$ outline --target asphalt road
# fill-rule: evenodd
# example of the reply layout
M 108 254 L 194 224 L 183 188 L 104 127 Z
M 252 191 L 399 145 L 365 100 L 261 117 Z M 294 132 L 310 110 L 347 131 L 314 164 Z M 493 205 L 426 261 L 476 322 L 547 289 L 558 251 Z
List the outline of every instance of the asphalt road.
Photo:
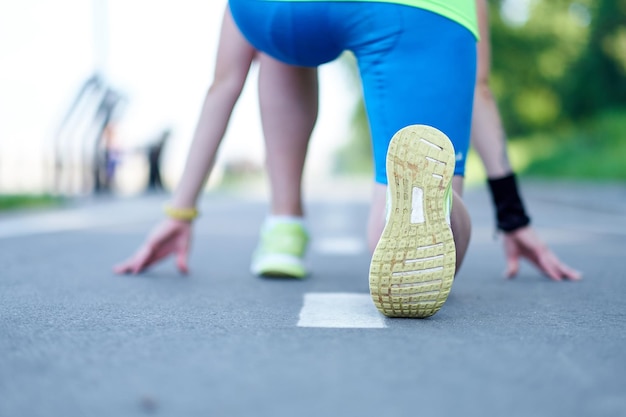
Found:
M 499 241 L 494 238 L 492 214 L 484 189 L 468 190 L 467 197 L 475 227 L 469 253 L 444 308 L 429 320 L 383 319 L 367 302 L 368 255 L 364 243 L 367 203 L 365 198 L 312 199 L 308 202 L 309 224 L 313 239 L 308 259 L 312 273 L 303 282 L 254 278 L 248 271 L 249 260 L 266 207 L 263 201 L 232 195 L 210 195 L 204 198 L 195 236 L 190 277 L 179 276 L 169 261 L 140 276 L 115 276 L 111 271 L 112 264 L 131 254 L 160 216 L 161 196 L 84 203 L 58 212 L 0 216 L 0 417 L 59 416 L 375 416 L 626 416 L 626 278 L 623 265 L 626 254 L 626 185 L 546 184 L 532 183 L 523 187 L 536 229 L 560 257 L 586 274 L 582 283 L 554 283 L 525 264 L 516 280 L 503 280 L 504 260 Z

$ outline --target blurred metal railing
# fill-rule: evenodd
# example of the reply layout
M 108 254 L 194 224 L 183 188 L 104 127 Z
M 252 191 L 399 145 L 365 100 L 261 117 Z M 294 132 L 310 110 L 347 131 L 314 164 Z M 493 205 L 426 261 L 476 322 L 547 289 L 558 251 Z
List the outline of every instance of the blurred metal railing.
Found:
M 112 175 L 112 158 L 114 158 L 112 147 L 112 137 L 115 125 L 119 121 L 125 102 L 124 96 L 106 83 L 99 74 L 94 74 L 83 83 L 62 120 L 53 139 L 53 161 L 51 169 L 49 189 L 56 195 L 73 195 L 105 192 L 110 190 Z

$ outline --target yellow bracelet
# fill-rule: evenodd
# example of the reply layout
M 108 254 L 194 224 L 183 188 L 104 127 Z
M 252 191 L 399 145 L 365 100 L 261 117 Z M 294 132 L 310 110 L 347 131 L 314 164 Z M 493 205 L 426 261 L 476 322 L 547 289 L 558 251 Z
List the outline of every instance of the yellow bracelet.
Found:
M 169 217 L 176 220 L 187 221 L 191 221 L 195 219 L 198 215 L 198 210 L 195 208 L 175 208 L 171 206 L 167 205 L 164 208 L 165 214 Z

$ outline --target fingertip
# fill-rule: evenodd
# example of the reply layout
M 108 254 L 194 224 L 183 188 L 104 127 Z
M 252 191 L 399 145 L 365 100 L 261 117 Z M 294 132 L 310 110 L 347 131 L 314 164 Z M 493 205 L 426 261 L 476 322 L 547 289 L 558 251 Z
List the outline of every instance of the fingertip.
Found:
M 557 281 L 562 281 L 562 279 L 564 275 L 562 272 L 546 269 L 544 267 L 544 274 L 549 278 L 552 280 Z
M 507 266 L 505 273 L 505 277 L 508 279 L 512 279 L 517 275 L 518 269 L 518 264 L 515 262 L 510 262 Z
M 570 268 L 566 266 L 561 266 L 559 275 L 562 280 L 578 281 L 582 279 L 582 274 L 580 271 Z
M 179 270 L 182 274 L 187 275 L 189 272 L 187 260 L 187 255 L 186 251 L 183 250 L 182 252 L 179 252 L 177 257 L 176 258 L 176 264 Z
M 572 281 L 579 281 L 583 279 L 583 276 L 581 272 L 577 271 L 573 271 L 566 275 L 564 277 Z
M 184 275 L 188 275 L 189 271 L 187 264 L 184 262 L 179 261 L 177 264 L 179 271 Z

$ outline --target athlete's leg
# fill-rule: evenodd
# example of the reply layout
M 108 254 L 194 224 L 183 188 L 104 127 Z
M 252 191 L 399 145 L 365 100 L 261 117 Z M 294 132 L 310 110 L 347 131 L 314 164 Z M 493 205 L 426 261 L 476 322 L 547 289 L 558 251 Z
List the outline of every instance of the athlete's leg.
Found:
M 464 177 L 457 175 L 453 179 L 452 185 L 454 192 L 454 197 L 451 215 L 451 227 L 453 231 L 455 245 L 456 247 L 456 272 L 458 272 L 465 257 L 470 241 L 472 227 L 471 226 L 471 220 L 466 206 L 462 198 Z
M 261 69 L 259 87 L 263 127 L 266 139 L 267 164 L 272 190 L 272 215 L 266 221 L 262 229 L 260 242 L 255 253 L 251 269 L 257 275 L 304 277 L 306 273 L 303 260 L 308 240 L 308 234 L 303 224 L 303 209 L 301 197 L 301 186 L 302 174 L 309 138 L 317 118 L 317 73 L 315 67 L 336 58 L 342 52 L 331 42 L 327 42 L 328 31 L 321 30 L 325 19 L 324 4 L 316 2 L 275 2 L 240 0 L 230 1 L 233 14 L 242 32 L 256 48 L 268 55 L 261 57 Z M 280 26 L 280 31 L 270 26 L 277 22 Z M 297 26 L 299 36 L 293 36 Z M 276 60 L 293 65 L 289 66 Z
M 251 270 L 255 275 L 270 276 L 280 276 L 302 278 L 307 273 L 304 261 L 309 238 L 304 222 L 304 213 L 302 201 L 302 177 L 309 139 L 317 118 L 318 98 L 317 70 L 313 68 L 291 66 L 278 61 L 265 54 L 260 54 L 259 89 L 259 98 L 262 124 L 266 145 L 266 164 L 271 188 L 271 210 L 261 229 L 259 242 L 252 261 Z
M 297 67 L 284 64 L 262 53 L 259 59 L 260 64 L 259 77 L 259 96 L 261 116 L 266 146 L 266 162 L 271 188 L 271 215 L 304 216 L 301 193 L 301 184 L 303 171 L 309 140 L 317 118 L 318 110 L 318 81 L 316 68 Z
M 416 9 L 413 17 L 405 16 L 397 21 L 412 22 L 397 30 L 398 35 L 377 51 L 368 44 L 363 48 L 356 44 L 355 50 L 364 84 L 365 99 L 371 126 L 376 172 L 376 178 L 368 227 L 369 249 L 374 250 L 384 226 L 385 212 L 387 195 L 385 159 L 389 141 L 396 131 L 408 125 L 419 123 L 436 127 L 450 137 L 454 145 L 457 161 L 453 186 L 455 190 L 451 216 L 451 224 L 457 249 L 457 270 L 466 252 L 471 228 L 466 208 L 461 198 L 464 168 L 464 158 L 468 150 L 475 68 L 475 41 L 469 31 L 438 15 Z M 439 33 L 437 37 L 430 37 L 426 39 L 417 32 Z M 381 6 L 377 16 L 385 13 L 385 6 Z M 387 24 L 383 30 L 392 32 L 392 27 Z M 413 33 L 412 28 L 420 28 Z M 383 62 L 375 66 L 374 62 Z
M 383 314 L 394 317 L 427 317 L 437 312 L 446 301 L 455 275 L 465 255 L 471 229 L 468 215 L 460 196 L 452 190 L 453 176 L 463 177 L 464 161 L 469 145 L 476 54 L 475 39 L 469 31 L 460 25 L 439 15 L 419 9 L 379 3 L 368 8 L 368 33 L 372 38 L 357 36 L 351 49 L 356 55 L 363 84 L 364 97 L 372 134 L 376 179 L 368 232 L 370 247 L 374 246 L 369 276 L 370 292 L 375 305 Z M 456 187 L 462 189 L 462 179 L 456 179 Z

